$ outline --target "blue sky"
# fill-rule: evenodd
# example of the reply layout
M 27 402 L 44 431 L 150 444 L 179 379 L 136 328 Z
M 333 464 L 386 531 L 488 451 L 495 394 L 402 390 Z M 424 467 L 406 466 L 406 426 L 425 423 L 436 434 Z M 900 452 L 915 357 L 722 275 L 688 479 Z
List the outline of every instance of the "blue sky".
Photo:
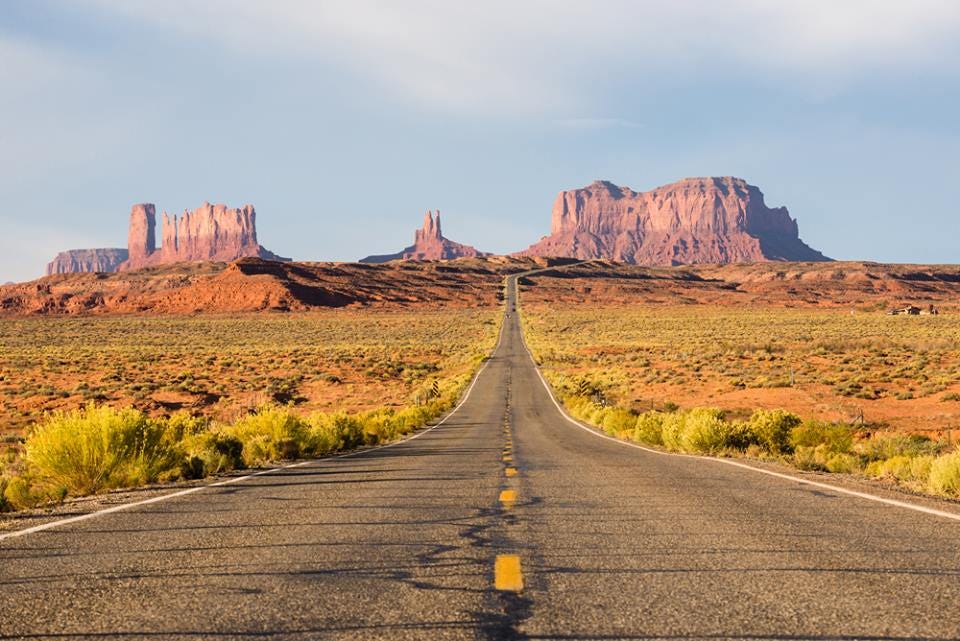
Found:
M 261 243 L 276 252 L 304 260 L 350 260 L 407 246 L 426 209 L 442 210 L 445 235 L 490 252 L 521 250 L 548 232 L 554 195 L 601 177 L 641 191 L 688 176 L 737 175 L 762 188 L 770 206 L 787 205 L 807 242 L 832 257 L 903 262 L 960 262 L 958 192 L 960 181 L 960 3 L 949 1 L 603 1 L 286 1 L 6 0 L 0 11 L 0 281 L 35 278 L 59 249 L 125 245 L 128 210 L 134 202 L 154 202 L 159 210 L 180 211 L 207 201 L 256 205 Z

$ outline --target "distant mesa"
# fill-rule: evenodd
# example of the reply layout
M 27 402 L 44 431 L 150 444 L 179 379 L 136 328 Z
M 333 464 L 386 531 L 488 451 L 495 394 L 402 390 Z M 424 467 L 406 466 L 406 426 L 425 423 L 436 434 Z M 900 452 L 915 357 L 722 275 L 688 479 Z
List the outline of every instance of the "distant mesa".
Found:
M 47 266 L 47 275 L 69 273 L 122 271 L 178 262 L 217 261 L 229 262 L 246 257 L 256 257 L 268 260 L 288 262 L 289 258 L 280 257 L 258 244 L 256 228 L 256 213 L 253 205 L 246 205 L 240 209 L 206 203 L 191 212 L 186 210 L 180 217 L 163 214 L 161 233 L 162 246 L 157 247 L 155 206 L 149 202 L 132 206 L 128 235 L 128 249 L 110 248 L 71 250 L 59 254 Z
M 130 270 L 176 262 L 219 261 L 227 262 L 246 257 L 255 257 L 267 260 L 288 262 L 292 259 L 280 257 L 259 245 L 255 226 L 256 214 L 254 207 L 248 204 L 241 208 L 229 208 L 225 205 L 205 203 L 191 212 L 186 210 L 180 217 L 163 213 L 161 233 L 162 243 L 160 247 L 156 247 L 156 223 L 155 208 L 152 203 L 134 205 L 131 211 L 128 240 L 129 259 L 118 266 L 118 271 Z
M 517 255 L 572 257 L 582 259 L 606 259 L 640 265 L 716 264 L 776 261 L 824 261 L 831 260 L 799 239 L 797 224 L 785 207 L 770 208 L 765 205 L 762 192 L 742 179 L 733 177 L 689 178 L 645 192 L 639 192 L 604 181 L 597 181 L 583 188 L 560 192 L 553 205 L 551 234 Z
M 89 272 L 111 272 L 116 271 L 119 265 L 128 259 L 128 250 L 123 248 L 101 248 L 97 249 L 84 249 L 70 250 L 59 253 L 47 266 L 46 275 Z
M 382 263 L 394 260 L 443 260 L 470 257 L 481 257 L 491 255 L 480 251 L 471 246 L 460 244 L 443 237 L 441 227 L 439 210 L 435 214 L 427 210 L 422 228 L 415 231 L 414 244 L 395 254 L 367 256 L 359 261 L 363 263 Z

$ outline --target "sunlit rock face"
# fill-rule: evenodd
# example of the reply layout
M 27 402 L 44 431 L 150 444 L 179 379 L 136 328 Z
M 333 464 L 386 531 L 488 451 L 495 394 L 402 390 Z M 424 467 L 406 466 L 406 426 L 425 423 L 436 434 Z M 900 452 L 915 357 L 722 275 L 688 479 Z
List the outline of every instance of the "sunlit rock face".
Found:
M 829 259 L 800 240 L 797 224 L 785 207 L 770 208 L 766 206 L 762 192 L 742 179 L 731 177 L 689 178 L 645 192 L 639 192 L 604 181 L 597 181 L 583 188 L 560 192 L 553 206 L 551 234 L 518 255 L 562 256 L 586 259 L 603 258 L 633 264 L 658 265 L 776 261 L 823 261 Z

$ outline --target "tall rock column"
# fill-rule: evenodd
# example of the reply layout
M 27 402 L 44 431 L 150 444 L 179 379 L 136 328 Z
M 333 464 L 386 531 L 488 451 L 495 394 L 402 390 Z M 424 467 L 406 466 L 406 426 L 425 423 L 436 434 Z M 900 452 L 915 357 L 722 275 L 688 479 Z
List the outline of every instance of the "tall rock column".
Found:
M 175 214 L 172 217 L 164 211 L 162 222 L 162 242 L 161 251 L 164 262 L 176 262 L 178 253 L 177 224 L 177 218 Z
M 134 264 L 141 264 L 156 250 L 155 223 L 155 206 L 149 203 L 135 204 L 131 211 L 128 237 L 129 263 Z
M 428 210 L 425 215 L 423 227 L 415 231 L 415 245 L 439 242 L 442 238 L 442 234 L 440 228 L 439 212 L 438 210 L 435 219 L 432 211 Z

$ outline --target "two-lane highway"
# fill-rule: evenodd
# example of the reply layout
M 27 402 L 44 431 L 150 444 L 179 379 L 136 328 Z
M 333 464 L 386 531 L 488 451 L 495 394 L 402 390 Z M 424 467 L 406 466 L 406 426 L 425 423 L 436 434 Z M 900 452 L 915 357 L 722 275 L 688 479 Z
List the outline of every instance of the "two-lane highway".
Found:
M 501 342 L 462 405 L 439 426 L 404 443 L 347 457 L 331 458 L 0 541 L 0 639 L 144 638 L 173 639 L 455 638 L 656 639 L 960 639 L 960 521 L 851 496 L 831 489 L 700 459 L 650 453 L 607 440 L 571 424 L 555 406 L 523 345 L 511 281 Z

